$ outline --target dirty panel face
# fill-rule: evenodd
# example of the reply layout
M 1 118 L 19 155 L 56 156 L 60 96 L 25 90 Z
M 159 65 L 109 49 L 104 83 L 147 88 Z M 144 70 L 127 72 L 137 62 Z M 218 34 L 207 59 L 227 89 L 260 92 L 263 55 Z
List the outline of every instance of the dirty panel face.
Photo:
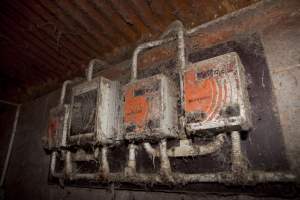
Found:
M 66 135 L 67 128 L 66 125 L 69 115 L 69 106 L 65 105 L 61 106 L 59 106 L 51 109 L 49 115 L 48 122 L 47 135 L 45 136 L 43 145 L 45 149 L 54 150 L 52 149 L 60 148 L 60 147 L 65 145 Z
M 91 144 L 101 143 L 102 144 L 113 143 L 116 137 L 120 137 L 119 130 L 119 116 L 120 104 L 119 95 L 120 91 L 119 84 L 115 81 L 111 81 L 102 77 L 92 79 L 92 81 L 88 81 L 76 86 L 72 90 L 72 98 L 69 137 L 69 141 L 72 145 L 74 143 L 81 145 L 86 143 Z
M 131 139 L 138 140 L 142 139 L 155 140 L 172 137 L 176 137 L 177 118 L 176 111 L 176 98 L 174 94 L 174 85 L 172 81 L 163 74 L 160 74 L 130 83 L 123 87 L 123 95 L 124 99 L 123 106 L 123 117 L 125 138 L 131 140 Z
M 90 91 L 89 91 L 74 97 L 74 101 L 72 107 L 72 113 L 70 136 L 76 135 L 94 132 L 95 122 L 96 107 L 97 99 L 97 90 L 95 89 Z
M 150 78 L 141 80 L 132 84 L 127 85 L 124 89 L 124 123 L 126 135 L 131 133 L 141 135 L 153 130 L 157 130 L 160 126 L 160 119 L 162 116 L 161 107 L 162 109 L 162 93 L 161 80 L 157 78 Z
M 243 67 L 239 60 L 238 55 L 234 52 L 192 64 L 185 72 L 184 77 L 184 93 L 185 103 L 184 107 L 186 114 L 186 118 L 188 125 L 188 131 L 194 131 L 198 130 L 203 131 L 207 130 L 220 131 L 226 128 L 237 130 L 249 128 L 251 123 L 249 116 L 249 102 L 247 93 L 245 88 L 246 86 Z
M 95 127 L 97 122 L 96 120 L 97 110 L 97 104 L 99 96 L 99 90 L 98 92 L 99 84 L 99 80 L 95 79 L 90 82 L 85 82 L 81 84 L 77 85 L 72 88 L 72 93 L 71 112 L 70 117 L 68 137 L 68 141 L 69 145 L 72 144 L 78 144 L 95 143 L 96 131 Z

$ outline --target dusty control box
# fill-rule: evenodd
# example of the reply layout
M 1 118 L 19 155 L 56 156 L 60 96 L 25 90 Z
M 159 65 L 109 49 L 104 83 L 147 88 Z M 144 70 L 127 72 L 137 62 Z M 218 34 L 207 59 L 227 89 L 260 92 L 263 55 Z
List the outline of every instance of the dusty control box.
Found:
M 186 128 L 188 132 L 195 132 L 199 133 L 207 131 L 216 132 L 238 130 L 247 130 L 251 127 L 250 106 L 246 85 L 247 87 L 244 68 L 237 53 L 233 52 L 206 60 L 191 64 L 184 73 L 184 105 L 186 120 Z
M 125 138 L 129 140 L 133 140 L 146 139 L 153 140 L 170 137 L 177 137 L 177 114 L 176 108 L 177 100 L 174 91 L 174 85 L 165 75 L 160 74 L 144 79 L 138 80 L 123 87 L 124 104 L 123 107 L 124 111 L 123 115 Z
M 43 139 L 43 147 L 48 150 L 55 150 L 66 146 L 67 130 L 67 122 L 68 122 L 70 106 L 68 105 L 61 105 L 51 109 L 49 113 L 48 124 L 46 135 Z
M 120 87 L 118 82 L 107 79 L 103 77 L 99 77 L 83 83 L 72 88 L 72 96 L 68 140 L 69 144 L 79 144 L 77 145 L 86 144 L 111 144 L 118 140 L 120 135 L 120 95 Z

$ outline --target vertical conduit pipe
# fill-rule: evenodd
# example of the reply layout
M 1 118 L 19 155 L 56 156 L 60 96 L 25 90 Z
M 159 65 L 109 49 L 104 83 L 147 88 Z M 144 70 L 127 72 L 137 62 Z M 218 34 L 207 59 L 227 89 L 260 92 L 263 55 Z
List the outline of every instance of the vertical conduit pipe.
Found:
M 109 175 L 110 171 L 109 164 L 107 158 L 107 154 L 108 148 L 105 146 L 102 147 L 101 156 L 101 171 L 105 178 L 106 177 Z
M 16 131 L 19 117 L 21 105 L 16 104 L 8 102 L 5 104 L 13 105 L 17 105 L 15 116 L 14 120 L 13 127 L 9 143 L 8 149 L 5 160 L 1 176 L 0 185 L 1 188 L 3 186 L 6 175 L 7 170 L 11 155 L 13 145 Z M 1 100 L 2 103 L 4 103 L 6 102 Z
M 180 83 L 180 99 L 182 111 L 183 111 L 184 107 L 183 109 L 184 102 L 183 93 L 184 84 L 183 86 L 183 74 L 185 67 L 186 64 L 185 59 L 185 39 L 184 41 L 185 30 L 182 22 L 178 20 L 175 21 L 169 25 L 168 29 L 162 34 L 160 38 L 162 39 L 173 33 L 175 33 L 178 41 L 177 44 L 178 51 L 177 52 L 177 62 L 179 67 Z
M 65 160 L 65 173 L 66 177 L 72 179 L 71 174 L 72 176 L 72 169 L 73 171 L 72 167 L 72 163 L 71 152 L 69 151 L 67 151 L 65 155 L 66 155 Z
M 232 164 L 232 169 L 233 173 L 238 173 L 242 172 L 242 170 L 246 168 L 244 161 L 243 162 L 243 157 L 241 149 L 241 142 L 240 133 L 237 131 L 233 131 L 231 132 L 232 150 L 231 154 Z
M 135 145 L 131 143 L 129 146 L 129 154 L 127 166 L 126 172 L 125 170 L 126 175 L 131 176 L 135 174 L 136 172 L 136 145 Z
M 57 152 L 55 151 L 53 151 L 51 155 L 50 171 L 50 172 L 53 177 L 59 178 L 63 178 L 63 174 L 62 173 L 58 173 L 55 171 L 57 159 Z
M 59 105 L 63 105 L 64 103 L 65 96 L 66 90 L 67 85 L 72 83 L 73 82 L 69 80 L 65 80 L 67 81 L 64 81 L 61 92 Z
M 159 146 L 160 148 L 160 170 L 163 175 L 169 180 L 172 180 L 171 173 L 171 168 L 169 158 L 167 154 L 167 143 L 166 139 L 162 139 L 160 142 Z
M 56 173 L 55 170 L 56 163 L 57 157 L 57 152 L 55 151 L 53 151 L 51 155 L 50 166 L 50 172 L 53 177 L 62 178 L 63 176 L 63 174 L 61 173 Z M 65 80 L 67 81 L 64 81 L 61 92 L 59 104 L 61 107 L 64 103 L 64 102 L 66 91 L 67 85 L 72 83 L 73 82 L 69 80 Z M 65 145 L 66 145 L 66 135 L 65 133 L 62 137 L 62 144 Z M 63 153 L 65 153 L 64 150 Z M 64 125 L 66 125 L 65 123 Z

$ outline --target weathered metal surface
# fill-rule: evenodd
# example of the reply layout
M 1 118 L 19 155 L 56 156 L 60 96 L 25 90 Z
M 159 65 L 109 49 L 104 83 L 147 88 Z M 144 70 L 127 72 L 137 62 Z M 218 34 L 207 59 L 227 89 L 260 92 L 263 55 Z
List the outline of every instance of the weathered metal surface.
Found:
M 187 127 L 187 131 L 196 133 L 196 131 L 205 132 L 219 132 L 233 130 L 243 130 L 247 131 L 251 128 L 250 105 L 247 90 L 246 91 L 247 85 L 245 71 L 237 53 L 233 52 L 222 55 L 195 63 L 191 64 L 186 70 L 184 74 L 184 105 Z
M 148 1 L 144 0 L 138 1 L 134 0 L 128 1 L 109 0 L 105 1 L 57 1 L 26 0 L 18 1 L 6 1 L 1 1 L 1 75 L 7 79 L 0 82 L 3 88 L 2 97 L 13 99 L 20 101 L 34 98 L 56 88 L 65 80 L 81 74 L 88 60 L 93 57 L 98 57 L 114 63 L 129 57 L 131 51 L 136 44 L 146 40 L 153 39 L 157 36 L 175 19 L 180 19 L 189 27 L 195 26 L 244 7 L 256 2 L 258 0 L 247 0 L 239 1 L 223 0 L 218 2 L 205 0 L 199 1 L 178 0 L 174 1 Z
M 120 101 L 119 86 L 118 82 L 101 77 L 99 77 L 72 87 L 72 95 L 71 110 L 69 126 L 68 140 L 69 144 L 97 143 L 102 144 L 109 144 L 113 143 L 117 140 L 119 140 L 120 134 Z
M 156 176 L 156 174 L 151 174 L 145 175 L 137 172 L 136 170 L 137 166 L 136 151 L 139 147 L 135 144 L 131 143 L 129 146 L 128 158 L 127 163 L 127 167 L 125 167 L 124 173 L 113 174 L 109 174 L 107 178 L 111 181 L 131 182 L 144 183 L 152 182 L 163 183 L 172 183 L 175 181 L 174 178 L 178 181 L 185 183 L 190 182 L 192 177 L 192 182 L 200 182 L 204 181 L 207 182 L 211 181 L 216 182 L 230 181 L 228 182 L 239 184 L 248 182 L 248 175 L 247 168 L 245 160 L 242 155 L 242 151 L 240 141 L 240 132 L 232 132 L 232 139 L 231 162 L 232 164 L 231 169 L 233 174 L 228 175 L 229 179 L 225 178 L 227 175 L 222 174 L 220 177 L 215 179 L 216 174 L 211 174 L 207 177 L 205 173 L 200 173 L 198 172 L 190 174 L 189 172 L 184 173 L 185 177 L 181 180 L 178 176 L 181 170 L 185 170 L 181 167 L 178 171 L 171 169 L 171 163 L 173 164 L 172 160 L 169 160 L 167 150 L 167 144 L 166 140 L 159 141 L 160 169 L 160 176 Z M 240 44 L 235 44 L 240 42 L 244 45 L 250 45 L 253 49 L 252 41 L 249 42 L 247 36 L 245 41 L 232 41 L 225 45 L 224 49 L 220 48 L 212 53 L 218 55 L 222 53 L 234 49 L 241 52 L 242 55 L 244 47 Z M 71 180 L 83 180 L 83 179 L 99 181 L 103 181 L 103 179 L 99 178 L 99 172 L 91 174 L 91 173 L 86 174 L 80 173 L 76 173 L 71 176 Z M 204 53 L 194 48 L 195 49 L 188 49 L 192 52 L 189 55 L 189 62 L 197 62 L 199 58 L 209 56 L 213 55 L 206 55 L 206 51 L 210 52 L 208 48 Z M 261 173 L 254 175 L 254 177 L 261 176 L 265 177 L 260 180 L 256 180 L 257 182 L 262 181 L 277 181 L 284 177 L 282 176 L 276 177 L 276 173 L 272 174 Z M 265 77 L 263 72 L 263 78 L 262 85 L 264 88 L 266 87 L 271 91 L 268 85 L 264 81 L 269 77 Z M 189 164 L 195 163 L 199 163 L 199 159 L 192 160 L 194 161 L 189 160 Z M 70 163 L 71 156 L 66 156 L 66 163 Z M 65 171 L 69 171 L 71 175 L 71 165 L 66 165 L 66 169 L 70 169 Z M 129 85 L 135 83 L 140 82 L 133 79 Z M 242 85 L 241 81 L 235 85 L 237 87 Z M 153 131 L 154 133 L 158 132 L 157 130 L 152 130 L 150 127 L 150 133 Z M 259 53 L 259 49 L 255 49 L 255 54 Z M 294 179 L 295 177 L 291 175 L 289 178 Z M 257 38 L 253 37 L 253 40 L 257 41 Z M 102 161 L 102 163 L 109 163 L 106 161 Z M 147 107 L 146 105 L 140 105 L 143 107 Z M 236 77 L 234 79 L 238 79 L 241 77 Z M 259 58 L 257 62 L 261 62 Z M 225 150 L 225 154 L 229 154 Z M 66 154 L 66 155 L 70 155 L 70 152 Z M 225 163 L 229 163 L 228 159 Z M 139 137 L 134 136 L 135 139 Z M 262 62 L 261 65 L 264 66 Z M 235 70 L 230 70 L 231 72 Z M 148 115 L 146 111 L 146 116 Z M 213 158 L 213 163 L 215 160 Z M 151 92 L 151 89 L 148 90 Z M 247 46 L 247 50 L 249 46 Z
M 167 137 L 176 137 L 177 126 L 176 97 L 173 83 L 164 75 L 157 75 L 155 76 L 135 81 L 128 84 L 123 88 L 124 104 L 123 115 L 125 139 L 157 139 Z

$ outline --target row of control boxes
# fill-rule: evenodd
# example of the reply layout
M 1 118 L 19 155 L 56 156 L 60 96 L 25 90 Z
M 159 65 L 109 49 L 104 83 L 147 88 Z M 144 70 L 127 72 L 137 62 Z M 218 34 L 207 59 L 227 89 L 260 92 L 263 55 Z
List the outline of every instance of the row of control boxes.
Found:
M 53 109 L 50 113 L 47 142 L 48 148 L 57 148 L 70 145 L 92 144 L 107 145 L 114 144 L 121 140 L 159 140 L 165 138 L 176 138 L 178 134 L 178 98 L 176 84 L 163 74 L 153 76 L 131 82 L 121 88 L 117 82 L 100 77 L 76 86 L 72 88 L 72 100 L 70 105 L 64 105 Z M 220 132 L 230 130 L 248 130 L 251 126 L 250 109 L 246 86 L 246 82 L 244 68 L 237 54 L 233 52 L 189 65 L 183 73 L 183 88 L 184 106 L 185 128 L 188 133 L 202 134 L 206 132 Z

